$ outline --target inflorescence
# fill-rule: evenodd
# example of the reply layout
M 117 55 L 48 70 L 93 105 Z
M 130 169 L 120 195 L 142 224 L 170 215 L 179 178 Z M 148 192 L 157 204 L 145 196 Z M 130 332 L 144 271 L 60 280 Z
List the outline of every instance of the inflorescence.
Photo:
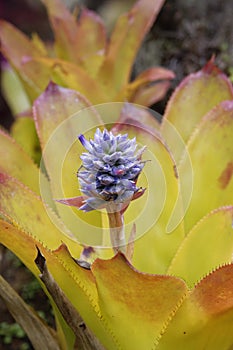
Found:
M 89 141 L 81 134 L 78 138 L 87 151 L 80 156 L 82 164 L 77 174 L 82 192 L 86 198 L 84 203 L 79 209 L 88 212 L 92 210 L 105 208 L 110 211 L 119 211 L 131 201 L 142 189 L 136 186 L 137 179 L 145 164 L 141 159 L 141 155 L 145 149 L 145 146 L 137 151 L 137 147 L 136 138 L 129 139 L 127 134 L 123 135 L 119 134 L 115 136 L 112 132 L 105 129 L 102 133 L 98 128 L 94 134 L 94 139 Z

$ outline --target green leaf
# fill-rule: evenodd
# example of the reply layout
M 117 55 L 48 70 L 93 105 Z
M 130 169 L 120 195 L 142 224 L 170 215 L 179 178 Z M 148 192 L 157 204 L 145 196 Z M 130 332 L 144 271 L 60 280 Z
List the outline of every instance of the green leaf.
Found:
M 177 161 L 180 159 L 185 144 L 203 116 L 215 106 L 222 101 L 232 99 L 233 95 L 232 85 L 228 79 L 214 64 L 211 59 L 202 70 L 196 73 L 192 74 L 185 78 L 177 88 L 170 99 L 166 109 L 161 128 L 162 133 L 172 151 L 174 156 Z
M 11 111 L 14 116 L 29 109 L 31 106 L 30 102 L 22 84 L 17 74 L 11 67 L 8 63 L 2 61 L 1 66 L 1 81 L 2 93 Z
M 182 195 L 184 203 L 189 204 L 187 211 L 184 218 L 186 234 L 192 228 L 195 223 L 212 210 L 219 207 L 232 204 L 233 180 L 233 161 L 232 157 L 233 153 L 233 101 L 226 101 L 221 103 L 206 115 L 197 127 L 189 141 L 187 147 L 187 151 L 180 163 L 179 170 L 182 186 Z M 190 189 L 192 189 L 192 194 L 191 199 L 189 196 Z M 192 167 L 190 170 L 190 160 Z
M 233 264 L 221 267 L 203 279 L 190 293 L 174 316 L 161 338 L 155 350 L 168 350 L 172 349 L 181 350 L 185 349 L 194 350 L 198 349 L 213 350 L 229 350 L 233 343 Z
M 109 45 L 105 59 L 98 74 L 98 78 L 109 97 L 110 99 L 127 84 L 129 80 L 134 60 L 138 50 L 147 32 L 148 32 L 154 21 L 164 2 L 164 0 L 138 0 L 129 12 L 120 16 L 118 20 L 111 36 Z
M 224 207 L 212 212 L 202 219 L 188 234 L 185 238 L 172 261 L 167 273 L 184 279 L 189 287 L 193 287 L 204 276 L 208 274 L 219 266 L 232 261 L 233 247 L 233 230 L 232 226 L 233 218 L 233 206 L 229 207 Z
M 119 254 L 112 259 L 107 261 L 97 259 L 92 266 L 92 270 L 95 277 L 98 291 L 100 308 L 110 327 L 114 330 L 119 349 L 126 349 L 130 350 L 141 349 L 153 349 L 157 337 L 172 313 L 177 307 L 179 303 L 187 291 L 184 282 L 174 277 L 142 274 L 134 269 L 126 260 L 122 254 Z

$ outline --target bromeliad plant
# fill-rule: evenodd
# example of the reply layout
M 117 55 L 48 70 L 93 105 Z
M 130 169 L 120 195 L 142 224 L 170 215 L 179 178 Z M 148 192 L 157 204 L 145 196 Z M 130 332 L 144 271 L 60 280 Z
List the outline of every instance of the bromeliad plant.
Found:
M 50 83 L 45 92 L 35 101 L 33 109 L 34 119 L 43 152 L 43 162 L 40 173 L 28 156 L 9 135 L 1 130 L 0 185 L 0 209 L 2 217 L 0 224 L 0 241 L 19 257 L 41 282 L 53 305 L 57 324 L 57 332 L 55 336 L 34 315 L 37 332 L 30 332 L 30 327 L 24 324 L 35 348 L 59 349 L 73 349 L 75 334 L 77 338 L 76 347 L 82 349 L 156 349 L 161 350 L 182 349 L 194 350 L 198 349 L 229 350 L 233 344 L 233 267 L 232 263 L 233 243 L 233 205 L 232 201 L 233 185 L 233 94 L 232 85 L 224 74 L 210 61 L 202 70 L 187 77 L 174 92 L 168 104 L 161 125 L 156 122 L 151 111 L 132 104 L 108 104 L 93 106 L 77 92 Z M 102 207 L 107 207 L 111 234 L 124 239 L 109 242 L 105 211 Z M 76 174 L 77 168 L 82 193 L 78 190 Z M 89 212 L 73 208 L 68 205 L 74 205 Z M 25 308 L 24 313 L 32 317 L 30 311 Z M 12 302 L 7 302 L 13 313 Z M 137 151 L 134 136 L 139 146 Z M 40 332 L 39 338 L 32 337 Z

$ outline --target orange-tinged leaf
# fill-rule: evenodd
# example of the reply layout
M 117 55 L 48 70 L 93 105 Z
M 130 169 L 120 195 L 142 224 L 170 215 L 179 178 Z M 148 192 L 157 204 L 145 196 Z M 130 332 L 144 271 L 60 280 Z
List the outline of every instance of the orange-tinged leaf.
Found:
M 81 60 L 84 67 L 89 72 L 91 76 L 95 76 L 99 68 L 103 61 L 105 56 L 106 44 L 106 33 L 104 25 L 100 17 L 94 12 L 87 9 L 82 9 L 81 14 L 78 25 L 79 34 L 77 39 L 78 48 Z
M 56 201 L 63 204 L 70 206 L 73 206 L 79 208 L 84 204 L 85 197 L 81 196 L 77 196 L 79 197 L 75 197 L 63 199 L 57 199 Z
M 77 21 L 75 16 L 71 14 L 61 0 L 43 0 L 48 12 L 55 36 L 55 48 L 58 57 L 83 66 L 90 72 L 90 71 L 95 74 L 104 57 L 106 42 L 106 35 L 104 26 L 99 16 L 93 12 L 87 9 L 80 9 L 79 17 Z M 98 54 L 99 59 L 95 59 Z
M 231 83 L 225 75 L 219 71 L 211 60 L 201 71 L 190 75 L 184 79 L 174 92 L 167 106 L 161 128 L 162 133 L 172 150 L 176 160 L 178 161 L 182 153 L 184 146 L 184 144 L 178 140 L 173 130 L 170 126 L 170 122 L 175 127 L 184 143 L 187 142 L 198 123 L 200 122 L 201 118 L 215 106 L 222 101 L 233 99 L 233 91 Z
M 0 168 L 2 172 L 5 172 L 14 177 L 15 177 L 20 181 L 25 184 L 38 194 L 39 194 L 39 170 L 36 166 L 31 159 L 11 137 L 6 133 L 0 130 Z
M 167 91 L 170 85 L 169 80 L 173 79 L 175 76 L 173 72 L 167 69 L 160 67 L 153 67 L 155 68 L 150 68 L 138 75 L 136 79 L 127 86 L 127 100 L 132 102 L 146 106 L 152 105 L 154 103 L 163 98 Z
M 233 207 L 224 207 L 212 212 L 202 219 L 188 234 L 185 238 L 172 261 L 167 273 L 184 279 L 189 287 L 193 287 L 204 276 L 215 269 L 216 267 L 232 261 L 233 249 L 233 229 L 232 225 L 233 221 Z
M 58 218 L 54 212 L 41 201 L 41 199 L 20 182 L 6 174 L 2 173 L 0 175 L 0 212 L 10 220 L 15 225 L 21 229 L 24 230 L 34 237 L 39 241 L 43 242 L 49 249 L 54 249 L 60 246 L 61 242 L 65 242 L 75 258 L 80 255 L 81 248 L 77 242 L 68 237 L 69 233 L 63 223 Z
M 149 82 L 165 80 L 170 80 L 175 78 L 175 74 L 170 70 L 165 68 L 159 67 L 154 67 L 146 70 L 139 74 L 134 81 L 129 84 L 130 87 L 134 90 L 135 90 L 145 84 L 145 85 L 149 83 Z
M 192 195 L 190 199 L 190 203 L 184 218 L 186 234 L 191 229 L 193 225 L 205 215 L 212 210 L 219 207 L 232 204 L 233 200 L 232 196 L 233 190 L 233 132 L 233 101 L 224 101 L 207 114 L 200 123 L 191 137 L 187 146 L 187 152 L 181 161 L 179 168 L 179 172 L 182 183 L 182 196 L 185 203 L 187 203 L 189 199 L 186 194 L 192 187 Z M 191 160 L 193 175 L 193 181 L 190 172 L 190 160 Z
M 171 276 L 151 275 L 143 274 L 137 271 L 130 265 L 122 254 L 119 254 L 112 259 L 106 261 L 97 259 L 92 266 L 92 270 L 96 280 L 97 287 L 101 312 L 106 319 L 109 325 L 114 331 L 119 344 L 118 348 L 131 350 L 140 349 L 153 349 L 156 339 L 164 325 L 173 311 L 175 310 L 187 291 L 187 289 L 183 281 Z
M 139 88 L 136 92 L 132 100 L 129 100 L 140 105 L 146 106 L 150 106 L 164 98 L 170 86 L 170 82 L 168 81 L 161 81 L 163 82 L 158 82 L 154 84 L 145 87 Z
M 22 62 L 22 58 L 26 56 L 41 56 L 41 51 L 31 42 L 29 38 L 14 26 L 11 24 L 1 19 L 0 24 L 0 29 L 1 49 L 4 55 L 12 64 L 16 69 L 20 69 Z
M 96 53 L 100 53 L 101 50 L 103 55 L 104 53 L 106 42 L 106 37 L 105 28 L 101 19 L 98 14 L 85 8 L 81 12 L 80 18 L 78 23 L 79 31 L 79 48 L 81 52 L 82 58 L 87 58 L 92 55 Z
M 109 46 L 107 50 L 106 57 L 100 69 L 98 76 L 104 88 L 105 88 L 111 99 L 114 96 L 115 92 L 120 90 L 126 85 L 129 80 L 133 64 L 135 57 L 144 37 L 149 30 L 162 6 L 165 0 L 138 0 L 129 12 L 120 16 L 118 20 L 111 36 Z
M 206 277 L 192 290 L 175 315 L 162 336 L 156 349 L 161 350 L 173 349 L 181 350 L 185 349 L 194 350 L 198 349 L 213 350 L 229 350 L 233 343 L 233 265 L 231 264 L 222 267 L 212 273 Z
M 55 46 L 56 52 L 58 57 L 64 59 L 74 62 L 78 63 L 79 59 L 78 58 L 79 52 L 78 54 L 76 46 L 77 28 L 77 24 L 74 16 L 68 10 L 63 2 L 59 0 L 42 0 L 42 1 L 46 7 L 53 30 L 55 38 Z

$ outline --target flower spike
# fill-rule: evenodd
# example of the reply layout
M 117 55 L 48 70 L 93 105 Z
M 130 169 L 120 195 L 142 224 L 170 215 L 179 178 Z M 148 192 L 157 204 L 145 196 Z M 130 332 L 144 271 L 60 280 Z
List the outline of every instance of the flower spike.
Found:
M 120 211 L 126 205 L 138 194 L 143 190 L 136 186 L 137 179 L 146 162 L 141 161 L 141 156 L 145 148 L 144 147 L 137 151 L 136 139 L 129 139 L 127 134 L 121 135 L 122 134 L 115 135 L 111 132 L 105 129 L 101 133 L 100 129 L 97 129 L 93 140 L 87 141 L 83 135 L 79 135 L 79 140 L 87 151 L 81 155 L 82 165 L 77 174 L 82 192 L 85 195 L 86 199 L 80 209 L 87 212 L 92 210 L 105 208 L 109 211 Z

